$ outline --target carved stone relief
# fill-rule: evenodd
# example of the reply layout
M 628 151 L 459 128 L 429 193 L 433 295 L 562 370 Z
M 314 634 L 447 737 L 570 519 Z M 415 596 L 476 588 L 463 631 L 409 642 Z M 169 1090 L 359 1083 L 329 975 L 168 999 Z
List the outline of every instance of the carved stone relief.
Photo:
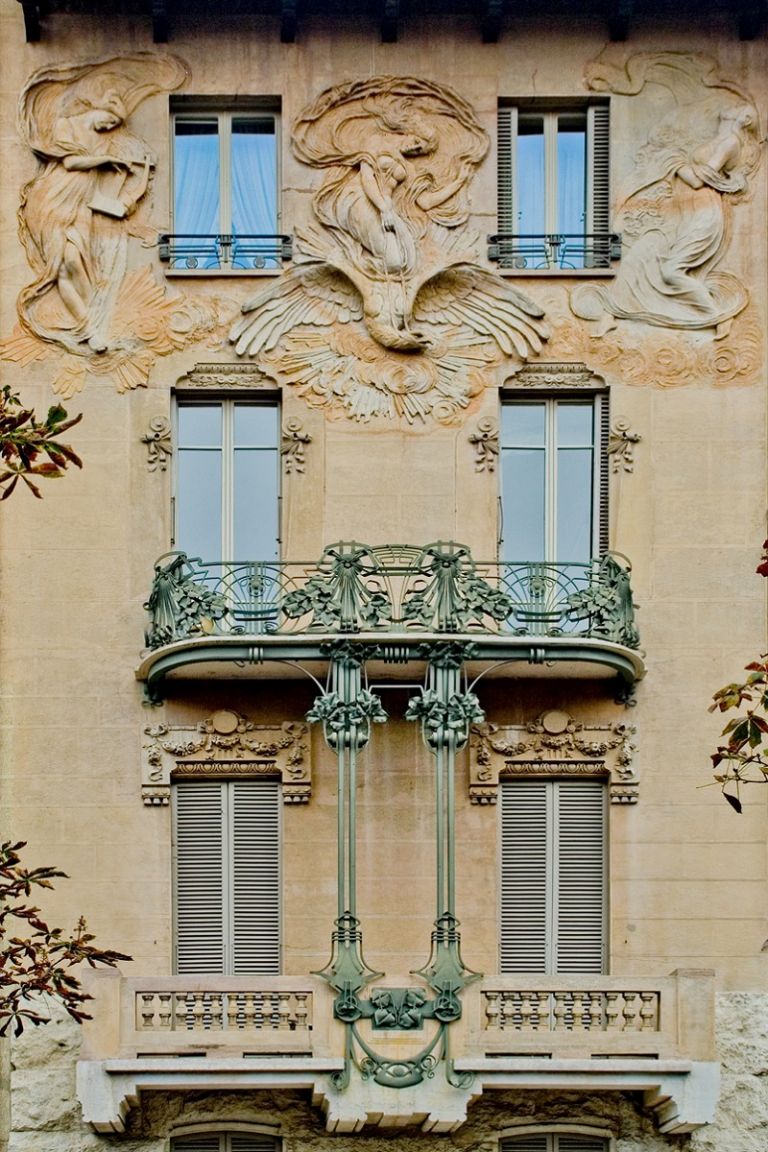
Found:
M 0 347 L 2 357 L 23 364 L 66 353 L 53 390 L 68 397 L 83 387 L 87 373 L 113 378 L 119 392 L 145 385 L 154 360 L 213 334 L 218 339 L 222 303 L 213 297 L 201 300 L 170 292 L 156 281 L 149 266 L 127 272 L 129 236 L 151 247 L 157 235 L 144 218 L 150 195 L 155 159 L 147 142 L 129 130 L 130 116 L 147 97 L 176 90 L 186 79 L 186 67 L 173 55 L 141 53 L 45 67 L 33 73 L 22 92 L 18 112 L 19 134 L 38 159 L 38 171 L 22 190 L 18 216 L 20 237 L 35 279 L 20 293 L 17 304 L 19 327 Z
M 549 332 L 540 307 L 498 275 L 477 264 L 473 241 L 459 232 L 468 215 L 467 186 L 488 149 L 488 139 L 467 102 L 445 86 L 410 77 L 379 77 L 329 88 L 299 116 L 292 129 L 292 148 L 300 161 L 324 173 L 313 198 L 314 223 L 297 233 L 298 253 L 294 267 L 243 305 L 243 316 L 233 326 L 229 335 L 238 355 L 250 356 L 279 383 L 296 387 L 307 403 L 360 420 L 387 418 L 454 420 L 484 386 L 483 371 L 509 357 L 524 358 L 540 349 Z
M 489 417 L 478 422 L 476 431 L 468 435 L 469 442 L 475 446 L 475 472 L 495 472 L 499 451 L 499 430 L 497 422 Z
M 606 388 L 604 379 L 589 369 L 585 363 L 579 361 L 559 362 L 543 362 L 527 365 L 505 380 L 505 385 L 516 389 L 541 389 L 548 392 L 560 389 L 570 390 L 587 389 L 593 390 Z
M 168 419 L 162 416 L 150 419 L 148 432 L 141 438 L 141 442 L 147 446 L 147 466 L 149 471 L 166 471 L 173 453 L 172 440 L 172 429 Z
M 739 277 L 718 267 L 729 243 L 729 218 L 734 205 L 748 197 L 762 151 L 758 112 L 752 98 L 738 86 L 718 77 L 714 63 L 703 57 L 673 53 L 642 53 L 630 58 L 622 68 L 599 60 L 588 67 L 585 80 L 592 91 L 613 92 L 616 99 L 646 96 L 634 110 L 646 135 L 619 198 L 613 225 L 623 236 L 623 252 L 615 280 L 604 285 L 586 284 L 573 289 L 570 306 L 577 317 L 595 322 L 594 336 L 601 337 L 622 320 L 681 330 L 711 330 L 717 340 L 727 336 L 734 317 L 746 307 L 750 295 Z
M 236 388 L 240 390 L 262 390 L 275 391 L 274 382 L 252 363 L 235 363 L 205 362 L 195 364 L 192 370 L 177 380 L 177 388 L 186 391 L 192 389 L 213 389 Z
M 611 467 L 614 474 L 622 471 L 631 473 L 634 469 L 634 445 L 640 442 L 642 438 L 640 434 L 631 431 L 629 422 L 622 418 L 618 418 L 611 424 L 607 448 L 607 453 L 611 460 Z
M 142 734 L 147 738 L 142 747 L 142 796 L 145 806 L 166 805 L 170 802 L 171 780 L 191 777 L 224 778 L 263 775 L 281 776 L 283 803 L 307 803 L 311 792 L 311 764 L 308 726 L 302 722 L 286 722 L 279 725 L 259 725 L 232 711 L 219 710 L 195 725 L 173 725 L 162 723 L 145 727 Z
M 566 712 L 551 710 L 526 725 L 499 725 L 488 723 L 472 726 L 470 738 L 470 801 L 476 804 L 494 805 L 497 801 L 499 781 L 519 776 L 595 775 L 607 777 L 611 803 L 637 803 L 639 782 L 633 766 L 635 727 L 621 722 L 595 723 L 578 721 Z
M 633 386 L 672 388 L 707 385 L 721 387 L 751 385 L 762 381 L 763 330 L 753 305 L 736 317 L 727 339 L 714 341 L 708 333 L 652 328 L 637 324 L 624 324 L 598 339 L 590 333 L 587 325 L 570 315 L 558 314 L 561 303 L 553 294 L 546 303 L 553 330 L 548 349 L 559 357 L 587 361 L 608 378 Z M 518 387 L 516 377 L 506 382 Z
M 297 473 L 305 473 L 305 447 L 313 441 L 311 435 L 304 432 L 302 422 L 296 418 L 289 418 L 283 424 L 281 440 L 281 455 L 286 474 Z

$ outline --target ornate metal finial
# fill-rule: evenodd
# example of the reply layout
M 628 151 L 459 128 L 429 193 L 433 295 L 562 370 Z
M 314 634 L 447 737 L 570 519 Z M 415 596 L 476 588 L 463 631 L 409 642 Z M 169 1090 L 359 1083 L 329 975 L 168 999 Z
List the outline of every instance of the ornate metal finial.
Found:
M 141 442 L 147 445 L 147 466 L 149 471 L 153 472 L 157 470 L 166 471 L 173 453 L 173 449 L 171 437 L 172 431 L 169 420 L 163 416 L 151 418 L 149 425 L 149 431 L 141 438 Z
M 634 469 L 634 450 L 633 445 L 641 441 L 642 437 L 639 433 L 630 431 L 629 421 L 623 418 L 618 418 L 611 424 L 607 453 L 611 458 L 612 472 L 617 473 L 621 470 L 632 473 Z

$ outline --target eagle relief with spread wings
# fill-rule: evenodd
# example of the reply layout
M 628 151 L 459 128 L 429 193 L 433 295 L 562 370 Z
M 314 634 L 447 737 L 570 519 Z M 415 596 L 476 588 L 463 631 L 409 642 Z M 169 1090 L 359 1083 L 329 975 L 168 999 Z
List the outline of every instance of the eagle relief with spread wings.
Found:
M 299 159 L 326 172 L 312 202 L 317 223 L 297 233 L 297 265 L 245 304 L 229 335 L 238 355 L 252 356 L 267 374 L 282 384 L 296 386 L 309 404 L 335 408 L 360 421 L 376 417 L 451 421 L 486 384 L 489 368 L 507 356 L 526 357 L 540 351 L 549 334 L 541 307 L 476 261 L 454 230 L 467 220 L 466 186 L 488 149 L 488 140 L 467 102 L 446 87 L 413 78 L 381 77 L 328 89 L 297 119 L 292 148 Z

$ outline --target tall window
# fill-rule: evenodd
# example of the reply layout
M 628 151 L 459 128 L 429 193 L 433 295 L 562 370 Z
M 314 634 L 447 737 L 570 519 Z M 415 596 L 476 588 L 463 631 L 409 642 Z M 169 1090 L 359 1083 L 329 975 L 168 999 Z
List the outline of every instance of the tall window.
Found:
M 277 115 L 273 112 L 254 109 L 239 111 L 176 111 L 173 116 L 173 234 L 179 238 L 177 249 L 183 259 L 178 262 L 190 266 L 214 267 L 223 262 L 235 267 L 253 267 L 253 254 L 260 249 L 252 237 L 276 235 L 279 229 L 277 156 Z M 261 262 L 257 266 L 278 267 L 277 257 L 273 254 L 269 261 Z M 213 239 L 218 236 L 225 238 L 224 251 L 216 247 Z M 209 237 L 209 244 L 192 242 L 194 237 Z
M 211 561 L 272 561 L 278 557 L 279 513 L 279 409 L 277 404 L 235 400 L 197 402 L 180 400 L 177 406 L 177 461 L 175 511 L 175 546 L 189 555 Z
M 608 414 L 606 396 L 568 399 L 552 398 L 511 400 L 502 405 L 501 436 L 501 497 L 500 560 L 509 562 L 522 561 L 583 564 L 607 546 L 607 458 L 605 451 Z
M 174 785 L 176 971 L 181 974 L 204 973 L 239 975 L 280 972 L 280 782 L 263 778 L 228 781 L 180 781 Z
M 609 1142 L 607 1138 L 601 1135 L 585 1133 L 556 1133 L 538 1132 L 503 1138 L 499 1143 L 500 1152 L 608 1152 Z
M 499 158 L 498 223 L 499 233 L 518 238 L 502 245 L 501 262 L 515 268 L 576 268 L 609 266 L 611 261 L 609 183 L 609 106 L 605 104 L 566 108 L 508 105 L 499 108 L 498 154 Z
M 503 781 L 501 788 L 501 971 L 540 973 L 599 973 L 604 970 L 606 947 L 606 880 L 607 864 L 606 789 L 602 780 L 566 778 Z

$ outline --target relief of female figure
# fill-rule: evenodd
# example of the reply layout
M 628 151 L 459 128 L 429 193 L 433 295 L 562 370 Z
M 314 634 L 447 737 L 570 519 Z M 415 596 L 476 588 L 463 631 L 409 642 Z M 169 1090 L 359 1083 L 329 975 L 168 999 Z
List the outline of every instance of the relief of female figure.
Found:
M 38 145 L 36 150 L 46 167 L 23 190 L 19 217 L 21 234 L 36 278 L 19 296 L 19 314 L 23 326 L 32 335 L 61 343 L 73 351 L 105 352 L 108 347 L 108 329 L 114 302 L 125 268 L 127 236 L 122 220 L 133 212 L 148 188 L 152 161 L 139 139 L 123 130 L 127 110 L 118 92 L 102 84 L 100 91 L 79 95 L 54 122 L 44 150 Z
M 716 338 L 726 335 L 733 317 L 747 305 L 747 292 L 734 275 L 714 270 L 727 240 L 727 215 L 729 206 L 723 197 L 737 195 L 747 189 L 747 174 L 754 165 L 756 113 L 752 107 L 743 105 L 721 111 L 717 134 L 691 150 L 674 143 L 655 150 L 651 167 L 639 175 L 620 211 L 620 225 L 624 230 L 626 248 L 616 279 L 610 288 L 587 286 L 574 290 L 570 305 L 577 316 L 599 321 L 595 335 L 604 335 L 619 319 L 638 320 L 652 325 L 685 329 L 716 328 Z

